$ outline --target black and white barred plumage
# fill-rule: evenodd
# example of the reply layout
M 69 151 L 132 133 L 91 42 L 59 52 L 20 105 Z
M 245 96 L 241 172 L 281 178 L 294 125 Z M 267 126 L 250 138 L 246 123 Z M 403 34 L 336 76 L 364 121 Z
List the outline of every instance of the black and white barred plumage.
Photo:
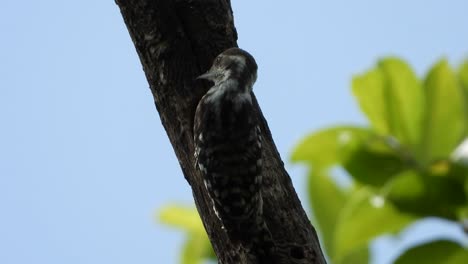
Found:
M 262 142 L 258 119 L 254 112 L 251 94 L 252 88 L 257 76 L 257 65 L 253 57 L 247 52 L 237 48 L 231 48 L 218 55 L 209 71 L 197 78 L 211 80 L 214 84 L 199 102 L 195 115 L 194 129 L 195 154 L 197 161 L 197 165 L 203 176 L 205 185 L 212 200 L 215 211 L 233 243 L 239 243 L 258 256 L 272 249 L 271 236 L 263 220 L 261 186 L 262 182 Z

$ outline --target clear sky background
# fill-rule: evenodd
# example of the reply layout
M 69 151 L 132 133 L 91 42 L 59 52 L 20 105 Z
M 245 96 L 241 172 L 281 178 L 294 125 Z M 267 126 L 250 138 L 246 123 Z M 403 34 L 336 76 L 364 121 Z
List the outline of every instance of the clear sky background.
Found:
M 176 263 L 183 238 L 182 233 L 160 226 L 155 219 L 156 210 L 168 202 L 192 203 L 191 190 L 185 181 L 154 106 L 151 94 L 140 63 L 118 8 L 113 1 L 69 0 L 30 1 L 1 0 L 0 13 L 0 264 L 81 264 Z M 410 62 L 420 76 L 438 59 L 445 56 L 455 66 L 468 56 L 468 0 L 320 1 L 250 1 L 232 0 L 235 21 L 239 35 L 239 45 L 253 54 L 259 65 L 259 79 L 254 89 L 280 152 L 285 160 L 299 194 L 304 199 L 304 169 L 287 163 L 292 147 L 307 133 L 326 126 L 344 123 L 367 124 L 350 93 L 350 77 L 371 67 L 380 56 L 398 55 Z M 422 237 L 444 234 L 462 239 L 455 226 L 426 224 L 412 231 Z M 380 239 L 375 246 L 379 263 L 387 263 L 399 246 L 392 238 Z

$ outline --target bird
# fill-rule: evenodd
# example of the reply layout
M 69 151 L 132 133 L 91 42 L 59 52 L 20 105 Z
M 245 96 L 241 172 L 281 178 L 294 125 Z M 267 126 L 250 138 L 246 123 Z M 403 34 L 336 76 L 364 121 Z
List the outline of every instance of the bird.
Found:
M 274 263 L 269 259 L 270 254 L 274 249 L 274 243 L 270 232 L 265 222 L 263 214 L 262 183 L 262 139 L 259 121 L 253 104 L 252 93 L 253 86 L 257 78 L 257 64 L 253 56 L 246 51 L 239 48 L 231 48 L 224 51 L 217 56 L 208 71 L 196 78 L 207 80 L 213 84 L 199 102 L 195 112 L 193 133 L 194 137 L 196 166 L 201 173 L 215 212 L 232 243 L 241 247 L 251 254 L 256 256 L 260 263 Z

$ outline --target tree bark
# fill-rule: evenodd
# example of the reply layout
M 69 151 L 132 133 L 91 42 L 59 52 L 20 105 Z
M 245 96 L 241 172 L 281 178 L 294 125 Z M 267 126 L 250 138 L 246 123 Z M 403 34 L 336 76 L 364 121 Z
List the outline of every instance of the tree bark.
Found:
M 228 48 L 237 46 L 237 35 L 234 23 L 230 0 L 116 0 L 140 59 L 162 122 L 175 151 L 184 175 L 191 187 L 197 208 L 220 263 L 255 263 L 254 259 L 240 249 L 236 249 L 230 242 L 214 212 L 202 179 L 195 166 L 192 127 L 196 105 L 208 88 L 194 81 L 195 77 L 208 69 L 216 56 Z M 264 181 L 262 192 L 264 203 L 264 217 L 275 241 L 281 248 L 279 258 L 284 259 L 283 263 L 326 263 L 320 248 L 317 236 L 306 215 L 297 196 L 274 143 L 269 129 L 255 98 L 256 113 L 261 123 L 264 141 L 263 157 L 264 161 L 263 175 Z

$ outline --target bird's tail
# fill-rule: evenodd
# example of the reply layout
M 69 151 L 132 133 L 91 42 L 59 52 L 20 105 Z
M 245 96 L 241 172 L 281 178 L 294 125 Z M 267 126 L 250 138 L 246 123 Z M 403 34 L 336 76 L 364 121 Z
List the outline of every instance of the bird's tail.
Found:
M 232 229 L 227 229 L 233 231 L 228 233 L 232 243 L 237 244 L 246 250 L 250 255 L 255 256 L 259 264 L 272 264 L 277 263 L 274 256 L 275 251 L 275 244 L 271 234 L 263 218 L 264 217 L 257 217 L 251 221 L 247 221 L 238 226 Z
M 257 225 L 258 227 L 255 235 L 253 235 L 250 247 L 250 252 L 256 256 L 259 264 L 272 264 L 276 263 L 275 256 L 275 244 L 272 237 L 271 233 L 262 217 Z

